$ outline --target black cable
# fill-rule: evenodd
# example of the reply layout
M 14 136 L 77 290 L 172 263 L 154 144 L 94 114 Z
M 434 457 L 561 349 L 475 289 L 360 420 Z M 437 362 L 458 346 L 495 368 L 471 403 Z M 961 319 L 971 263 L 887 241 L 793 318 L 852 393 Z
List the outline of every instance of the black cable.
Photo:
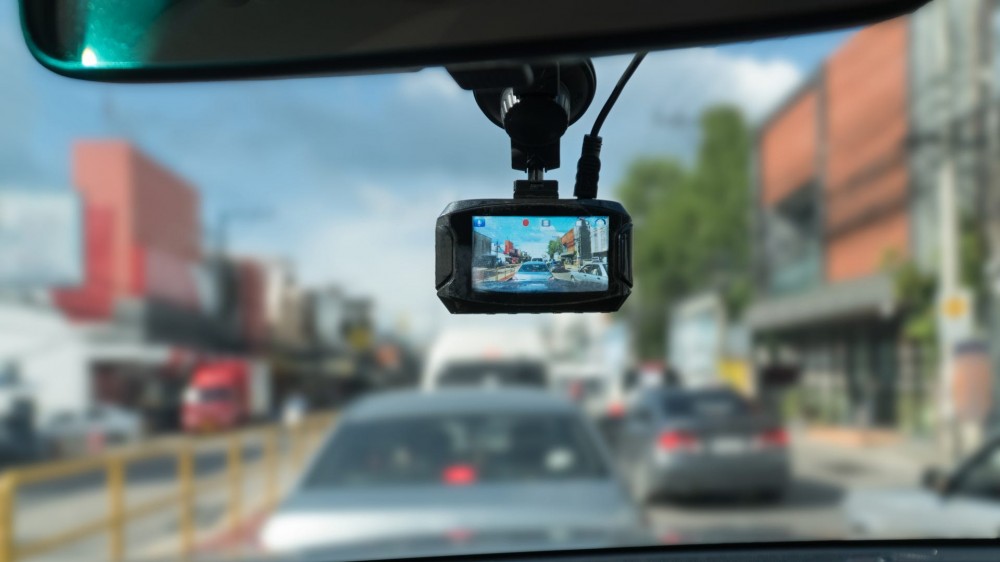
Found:
M 584 135 L 582 150 L 578 163 L 574 195 L 580 199 L 596 199 L 601 165 L 600 156 L 602 141 L 599 132 L 612 108 L 629 80 L 647 53 L 643 52 L 635 55 L 621 76 L 598 115 L 596 119 L 590 134 Z
M 635 55 L 626 68 L 617 83 L 601 110 L 596 119 L 592 129 L 590 135 L 595 137 L 599 135 L 599 132 L 611 109 L 615 103 L 629 80 L 647 53 L 643 52 Z

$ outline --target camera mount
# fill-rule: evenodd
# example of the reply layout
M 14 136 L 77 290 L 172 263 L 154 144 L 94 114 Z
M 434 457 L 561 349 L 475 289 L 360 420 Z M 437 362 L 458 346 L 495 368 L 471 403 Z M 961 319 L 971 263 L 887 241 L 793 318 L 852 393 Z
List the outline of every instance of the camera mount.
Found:
M 544 180 L 544 172 L 560 167 L 560 140 L 568 127 L 582 116 L 593 100 L 596 89 L 596 76 L 593 65 L 589 59 L 573 61 L 526 65 L 502 65 L 449 68 L 449 72 L 460 86 L 473 92 L 480 109 L 492 122 L 506 131 L 511 141 L 511 160 L 513 169 L 527 172 L 527 180 L 516 180 L 514 186 L 514 198 L 558 198 L 558 185 L 556 180 Z

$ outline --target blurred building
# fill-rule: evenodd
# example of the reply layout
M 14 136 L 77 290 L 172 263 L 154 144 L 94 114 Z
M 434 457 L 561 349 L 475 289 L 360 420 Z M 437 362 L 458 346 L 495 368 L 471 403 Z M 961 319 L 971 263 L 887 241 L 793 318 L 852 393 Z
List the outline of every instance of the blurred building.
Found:
M 73 342 L 52 344 L 51 354 L 63 349 L 82 349 L 72 370 L 62 369 L 61 382 L 73 397 L 72 406 L 58 393 L 44 393 L 55 401 L 43 398 L 40 409 L 42 415 L 77 414 L 96 402 L 116 403 L 144 413 L 153 428 L 169 427 L 178 410 L 180 395 L 193 359 L 199 355 L 245 354 L 260 351 L 269 343 L 267 293 L 269 280 L 264 264 L 252 259 L 205 254 L 202 245 L 200 197 L 194 187 L 126 141 L 79 141 L 73 146 L 72 177 L 82 214 L 79 236 L 82 261 L 78 282 L 61 285 L 51 291 L 52 308 L 70 321 L 66 334 Z
M 573 239 L 575 241 L 576 251 L 577 263 L 582 265 L 585 262 L 590 262 L 593 256 L 592 249 L 592 243 L 591 230 L 588 224 L 585 220 L 577 220 L 573 230 L 574 234 Z
M 264 272 L 265 279 L 264 300 L 264 309 L 267 332 L 267 341 L 278 350 L 300 350 L 310 345 L 308 326 L 310 319 L 305 290 L 298 285 L 291 265 L 286 259 L 259 260 Z
M 947 158 L 955 162 L 955 190 L 962 216 L 987 221 L 976 209 L 994 188 L 983 130 L 998 75 L 991 63 L 997 42 L 995 1 L 940 0 L 907 17 L 880 23 L 857 32 L 760 125 L 755 142 L 754 246 L 757 299 L 746 316 L 760 348 L 767 342 L 765 357 L 780 352 L 792 354 L 802 369 L 802 382 L 817 401 L 807 406 L 815 416 L 831 422 L 894 425 L 925 410 L 932 404 L 934 380 L 926 375 L 929 358 L 905 339 L 890 263 L 911 262 L 927 275 L 935 275 L 941 253 L 939 226 L 939 171 Z
M 472 255 L 475 256 L 488 255 L 492 253 L 493 247 L 493 242 L 491 238 L 479 232 L 473 232 L 473 251 Z
M 598 222 L 590 232 L 591 240 L 590 245 L 593 257 L 606 259 L 608 254 L 608 226 L 606 222 Z
M 62 309 L 73 318 L 82 320 L 111 318 L 117 300 L 137 298 L 169 304 L 196 311 L 198 303 L 194 266 L 200 262 L 202 254 L 198 196 L 191 186 L 124 141 L 80 141 L 73 148 L 73 182 L 84 202 L 86 271 L 82 286 L 57 292 L 56 299 Z
M 567 264 L 574 263 L 577 257 L 575 233 L 575 228 L 568 231 L 561 236 L 560 241 L 563 249 L 561 253 L 562 260 Z

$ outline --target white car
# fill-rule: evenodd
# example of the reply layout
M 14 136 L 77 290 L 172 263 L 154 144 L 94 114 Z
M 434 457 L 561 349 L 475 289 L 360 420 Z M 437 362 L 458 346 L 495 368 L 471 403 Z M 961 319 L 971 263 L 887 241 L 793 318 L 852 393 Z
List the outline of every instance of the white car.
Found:
M 85 412 L 75 413 L 66 412 L 55 415 L 47 425 L 44 433 L 49 443 L 59 456 L 72 456 L 89 453 L 95 453 L 109 446 L 133 443 L 141 439 L 144 434 L 142 417 L 137 413 L 112 404 L 103 404 L 92 407 Z
M 606 286 L 608 285 L 608 275 L 606 266 L 601 263 L 591 263 L 581 266 L 579 270 L 570 273 L 570 280 L 574 282 L 584 282 L 597 283 Z
M 994 438 L 950 473 L 932 469 L 924 473 L 922 487 L 912 486 L 886 490 L 865 489 L 851 494 L 845 503 L 846 514 L 853 531 L 867 538 L 888 538 L 899 539 L 931 536 L 957 538 L 997 538 L 1000 534 L 1000 438 Z

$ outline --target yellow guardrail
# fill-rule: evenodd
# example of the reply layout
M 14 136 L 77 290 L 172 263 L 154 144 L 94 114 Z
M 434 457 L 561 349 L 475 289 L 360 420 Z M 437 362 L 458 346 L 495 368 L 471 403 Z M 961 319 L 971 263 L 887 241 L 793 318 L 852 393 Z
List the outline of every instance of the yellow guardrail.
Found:
M 177 506 L 179 516 L 178 551 L 184 557 L 196 548 L 195 498 L 198 490 L 216 488 L 224 484 L 227 490 L 226 519 L 233 530 L 239 529 L 249 506 L 244 500 L 245 468 L 244 445 L 256 439 L 261 441 L 260 463 L 265 483 L 263 500 L 253 507 L 262 510 L 274 506 L 280 497 L 281 455 L 279 450 L 282 436 L 287 437 L 292 471 L 300 471 L 310 451 L 318 444 L 318 437 L 335 421 L 334 413 L 319 413 L 307 417 L 291 428 L 276 424 L 254 427 L 216 435 L 169 437 L 87 458 L 30 465 L 9 470 L 0 475 L 0 562 L 17 562 L 26 558 L 49 553 L 100 533 L 107 533 L 109 558 L 114 562 L 124 560 L 126 553 L 126 533 L 129 522 Z M 21 542 L 17 539 L 16 514 L 17 492 L 24 486 L 58 480 L 96 472 L 104 472 L 108 514 L 44 538 Z M 127 505 L 127 468 L 136 462 L 160 457 L 176 459 L 176 490 L 136 505 Z M 225 465 L 222 472 L 198 479 L 195 470 L 196 453 L 215 449 L 224 451 Z

